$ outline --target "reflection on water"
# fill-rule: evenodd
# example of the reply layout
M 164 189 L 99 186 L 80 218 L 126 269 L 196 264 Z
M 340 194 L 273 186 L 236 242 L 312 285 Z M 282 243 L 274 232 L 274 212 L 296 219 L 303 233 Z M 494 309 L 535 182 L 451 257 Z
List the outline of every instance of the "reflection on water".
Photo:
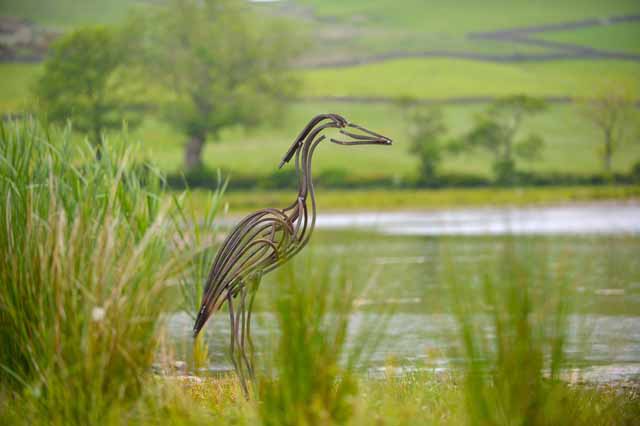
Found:
M 483 209 L 453 212 L 350 215 L 320 215 L 319 227 L 310 245 L 293 261 L 305 264 L 311 257 L 319 267 L 341 266 L 349 272 L 350 280 L 360 292 L 356 304 L 360 311 L 351 318 L 354 329 L 363 323 L 380 320 L 381 312 L 392 306 L 394 314 L 390 317 L 386 335 L 367 367 L 373 372 L 392 357 L 405 368 L 449 368 L 448 362 L 457 362 L 455 327 L 447 302 L 447 277 L 454 272 L 468 287 L 478 286 L 484 273 L 500 271 L 501 266 L 515 256 L 542 273 L 549 282 L 565 279 L 570 283 L 572 304 L 575 314 L 572 318 L 568 357 L 591 380 L 607 380 L 638 375 L 640 369 L 640 204 L 593 204 L 585 206 L 521 209 Z M 276 277 L 272 274 L 265 277 L 257 299 L 255 340 L 265 339 L 277 332 L 272 316 L 267 312 L 269 293 L 280 288 Z M 224 354 L 228 345 L 228 323 L 225 315 L 215 315 L 207 327 L 214 370 L 230 368 Z M 172 335 L 188 349 L 192 323 L 185 314 L 175 314 L 169 323 Z

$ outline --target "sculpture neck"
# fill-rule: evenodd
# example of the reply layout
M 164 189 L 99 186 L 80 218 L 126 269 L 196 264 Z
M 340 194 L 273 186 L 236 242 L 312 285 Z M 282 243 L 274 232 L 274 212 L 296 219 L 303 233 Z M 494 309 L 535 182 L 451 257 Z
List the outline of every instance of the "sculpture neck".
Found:
M 312 199 L 315 195 L 313 181 L 312 164 L 313 154 L 317 145 L 324 137 L 314 140 L 308 139 L 302 150 L 300 165 L 297 171 L 298 173 L 299 187 L 298 196 L 306 202 L 308 196 L 311 195 Z
M 314 152 L 319 143 L 325 139 L 325 136 L 320 136 L 320 133 L 324 130 L 331 127 L 336 127 L 331 122 L 317 127 L 306 136 L 303 145 L 298 151 L 296 155 L 296 168 L 298 175 L 298 181 L 299 185 L 298 198 L 302 200 L 305 204 L 308 196 L 311 195 L 313 213 L 315 214 L 315 196 L 312 178 L 312 160 Z

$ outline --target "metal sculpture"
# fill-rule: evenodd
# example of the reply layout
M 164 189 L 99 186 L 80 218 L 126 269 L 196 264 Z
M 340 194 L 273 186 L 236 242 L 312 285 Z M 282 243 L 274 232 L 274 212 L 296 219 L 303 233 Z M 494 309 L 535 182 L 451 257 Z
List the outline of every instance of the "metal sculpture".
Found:
M 313 118 L 301 132 L 283 158 L 279 166 L 280 169 L 294 157 L 299 187 L 296 200 L 285 209 L 265 208 L 250 214 L 240 221 L 226 238 L 215 258 L 204 289 L 201 305 L 194 327 L 194 337 L 196 337 L 210 316 L 227 301 L 230 320 L 230 349 L 232 361 L 246 396 L 248 392 L 246 382 L 247 376 L 253 379 L 253 367 L 250 359 L 253 348 L 250 333 L 251 313 L 256 293 L 262 276 L 280 266 L 302 249 L 310 239 L 316 220 L 316 203 L 312 175 L 312 156 L 319 143 L 327 138 L 320 133 L 330 129 L 337 129 L 348 140 L 329 138 L 331 142 L 341 145 L 391 145 L 392 141 L 386 137 L 349 122 L 339 114 L 322 114 Z M 311 211 L 307 204 L 311 199 Z

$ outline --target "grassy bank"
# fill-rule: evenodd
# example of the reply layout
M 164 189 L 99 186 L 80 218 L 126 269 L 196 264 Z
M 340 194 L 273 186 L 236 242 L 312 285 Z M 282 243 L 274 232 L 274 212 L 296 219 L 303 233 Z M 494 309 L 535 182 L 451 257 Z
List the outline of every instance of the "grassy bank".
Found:
M 464 377 L 427 372 L 409 374 L 399 377 L 391 375 L 380 379 L 363 379 L 358 382 L 359 393 L 353 400 L 352 418 L 343 424 L 358 426 L 374 424 L 385 426 L 397 426 L 411 424 L 450 425 L 481 424 L 476 420 L 472 420 L 465 408 L 466 401 L 463 386 Z M 260 424 L 259 416 L 253 405 L 242 400 L 239 385 L 231 378 L 214 379 L 172 379 L 160 382 L 166 393 L 196 413 L 204 407 L 215 407 L 215 418 L 219 424 L 234 424 L 245 425 Z M 638 413 L 638 402 L 634 397 L 622 396 L 613 388 L 572 387 L 563 385 L 555 390 L 566 398 L 567 409 L 560 423 L 570 425 L 632 425 Z M 186 416 L 181 420 L 199 424 L 193 421 L 194 415 Z M 504 425 L 515 424 L 502 419 L 494 424 Z M 532 424 L 554 424 L 542 422 Z M 390 364 L 389 373 L 394 369 Z
M 322 211 L 333 210 L 411 210 L 495 206 L 518 206 L 548 204 L 559 204 L 573 202 L 608 201 L 627 201 L 640 199 L 640 186 L 595 186 L 588 187 L 505 188 L 452 189 L 428 190 L 318 190 L 317 198 L 318 206 Z M 237 213 L 265 207 L 284 207 L 291 203 L 296 191 L 263 191 L 229 192 L 225 195 L 225 203 L 230 211 Z M 202 207 L 207 196 L 207 191 L 194 191 L 186 204 L 196 211 Z

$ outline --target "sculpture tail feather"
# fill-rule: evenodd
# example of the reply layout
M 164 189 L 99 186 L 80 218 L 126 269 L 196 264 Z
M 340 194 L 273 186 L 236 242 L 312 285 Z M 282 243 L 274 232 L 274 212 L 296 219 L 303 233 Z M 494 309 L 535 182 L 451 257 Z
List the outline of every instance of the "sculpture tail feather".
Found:
M 207 298 L 204 299 L 200 309 L 197 316 L 193 329 L 193 337 L 195 338 L 199 333 L 204 326 L 207 321 L 212 314 L 219 310 L 229 294 L 227 290 L 222 293 L 215 300 L 211 301 L 207 301 Z

